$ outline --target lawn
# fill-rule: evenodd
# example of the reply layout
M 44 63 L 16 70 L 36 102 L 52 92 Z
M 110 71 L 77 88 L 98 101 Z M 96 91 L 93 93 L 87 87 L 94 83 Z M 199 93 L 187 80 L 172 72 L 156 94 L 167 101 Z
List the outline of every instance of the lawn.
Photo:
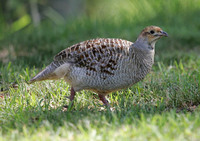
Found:
M 50 20 L 43 21 L 40 26 L 36 27 L 29 25 L 18 31 L 13 32 L 6 26 L 2 28 L 0 50 L 0 140 L 4 141 L 11 140 L 34 140 L 87 140 L 114 140 L 125 140 L 146 141 L 153 140 L 157 141 L 172 140 L 176 141 L 181 140 L 199 141 L 200 137 L 200 42 L 200 1 L 184 1 L 180 0 L 168 1 L 156 1 L 149 4 L 146 0 L 141 0 L 140 5 L 137 1 L 133 2 L 127 0 L 127 5 L 120 1 L 121 9 L 112 12 L 119 6 L 115 4 L 111 9 L 105 8 L 104 12 L 109 14 L 102 16 L 101 9 L 93 15 L 70 19 L 66 22 L 58 25 Z M 150 74 L 142 81 L 129 88 L 111 94 L 107 97 L 113 110 L 106 109 L 99 100 L 97 94 L 87 91 L 81 91 L 76 95 L 75 100 L 74 107 L 68 110 L 62 107 L 70 103 L 68 99 L 70 89 L 69 85 L 63 80 L 39 82 L 29 85 L 26 82 L 37 73 L 50 63 L 58 52 L 78 42 L 93 38 L 102 37 L 120 38 L 135 41 L 138 35 L 143 28 L 149 25 L 157 25 L 161 27 L 169 34 L 169 38 L 164 38 L 158 41 L 156 45 L 156 50 L 155 63 Z M 136 6 L 140 7 L 134 10 L 130 7 Z M 143 12 L 137 13 L 143 8 Z

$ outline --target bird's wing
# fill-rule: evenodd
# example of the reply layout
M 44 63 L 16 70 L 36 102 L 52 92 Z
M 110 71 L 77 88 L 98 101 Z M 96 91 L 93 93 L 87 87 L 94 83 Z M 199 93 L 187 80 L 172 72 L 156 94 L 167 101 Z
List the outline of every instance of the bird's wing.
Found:
M 84 67 L 89 71 L 91 71 L 109 74 L 111 75 L 113 72 L 117 67 L 118 60 L 124 56 L 128 56 L 129 54 L 129 48 L 133 43 L 129 41 L 120 39 L 108 39 L 101 38 L 97 39 L 94 39 L 85 41 L 74 45 L 64 50 L 57 54 L 54 58 L 54 62 L 57 62 L 63 64 L 60 62 L 68 62 L 73 64 L 77 67 Z

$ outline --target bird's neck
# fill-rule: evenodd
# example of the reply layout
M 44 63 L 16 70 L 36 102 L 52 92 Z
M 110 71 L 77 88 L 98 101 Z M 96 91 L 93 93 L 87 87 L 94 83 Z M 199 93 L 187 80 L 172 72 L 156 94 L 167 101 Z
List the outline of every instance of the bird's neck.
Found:
M 155 41 L 151 43 L 149 43 L 147 39 L 142 38 L 138 38 L 133 45 L 133 52 L 136 54 L 137 58 L 138 58 L 142 60 L 148 60 L 152 63 L 154 62 L 155 46 L 156 41 Z
M 135 41 L 134 46 L 135 47 L 138 49 L 140 49 L 146 51 L 153 51 L 155 49 L 155 45 L 156 41 L 150 42 L 149 42 L 147 38 L 141 37 L 139 38 Z

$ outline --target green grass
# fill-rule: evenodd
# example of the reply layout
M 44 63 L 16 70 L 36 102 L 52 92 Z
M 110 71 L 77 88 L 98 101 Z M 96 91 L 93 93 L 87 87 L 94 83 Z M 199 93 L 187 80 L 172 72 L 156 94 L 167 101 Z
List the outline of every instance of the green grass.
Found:
M 200 136 L 200 39 L 200 21 L 199 17 L 200 11 L 199 1 L 184 1 L 180 0 L 168 1 L 164 1 L 158 0 L 154 2 L 150 3 L 146 0 L 141 0 L 141 2 L 126 0 L 126 3 L 120 1 L 109 8 L 100 3 L 93 8 L 89 17 L 84 16 L 80 18 L 72 19 L 61 25 L 57 25 L 49 21 L 45 21 L 38 27 L 28 26 L 22 30 L 14 33 L 8 30 L 5 34 L 1 33 L 0 56 L 0 140 L 90 140 L 134 140 L 138 141 L 151 140 L 167 140 L 182 141 L 186 140 L 195 141 L 199 140 Z M 70 87 L 63 80 L 55 81 L 45 81 L 36 83 L 29 85 L 25 83 L 27 81 L 52 61 L 54 55 L 65 48 L 80 41 L 100 37 L 108 37 L 121 38 L 134 41 L 142 29 L 148 25 L 157 25 L 162 27 L 170 36 L 162 39 L 156 44 L 156 50 L 155 63 L 150 74 L 142 81 L 127 89 L 113 93 L 108 96 L 113 112 L 103 107 L 96 94 L 88 91 L 82 91 L 76 94 L 74 107 L 69 110 L 64 109 L 63 105 L 69 104 L 68 96 Z M 103 11 L 108 14 L 102 14 Z M 131 8 L 135 6 L 139 8 Z M 143 12 L 137 12 L 143 10 Z

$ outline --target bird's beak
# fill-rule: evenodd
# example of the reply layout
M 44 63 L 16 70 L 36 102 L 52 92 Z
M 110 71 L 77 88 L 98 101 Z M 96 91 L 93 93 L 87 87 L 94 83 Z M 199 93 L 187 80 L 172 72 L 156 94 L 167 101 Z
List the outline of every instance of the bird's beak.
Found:
M 161 36 L 169 37 L 168 36 L 168 34 L 164 31 L 159 31 L 161 32 Z

